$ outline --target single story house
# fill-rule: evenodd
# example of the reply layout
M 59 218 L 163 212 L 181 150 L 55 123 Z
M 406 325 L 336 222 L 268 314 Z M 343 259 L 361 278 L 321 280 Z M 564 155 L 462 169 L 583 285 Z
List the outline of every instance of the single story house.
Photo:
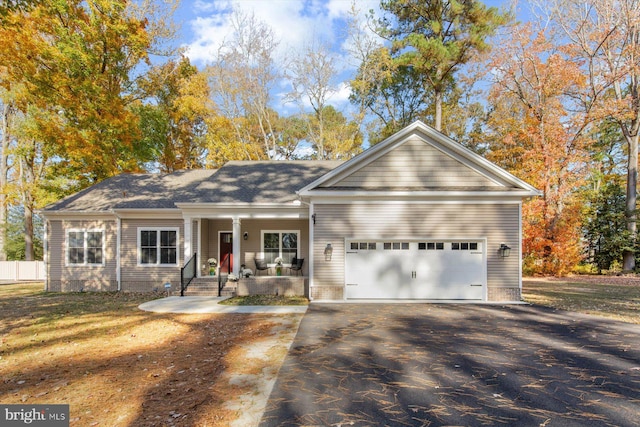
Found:
M 287 267 L 294 257 L 301 259 L 305 293 L 313 300 L 432 300 L 517 301 L 521 300 L 521 207 L 524 199 L 541 195 L 540 191 L 421 122 L 416 122 L 348 161 L 233 161 L 216 170 L 189 170 L 166 174 L 123 174 L 109 179 L 52 204 L 41 211 L 45 221 L 46 289 L 53 291 L 148 291 L 161 288 L 164 283 L 180 284 L 180 268 L 191 261 L 197 265 L 196 276 L 209 276 L 208 259 L 215 258 L 237 275 L 244 264 L 256 274 L 274 276 L 275 261 L 279 256 Z M 268 271 L 255 270 L 255 259 L 266 261 Z

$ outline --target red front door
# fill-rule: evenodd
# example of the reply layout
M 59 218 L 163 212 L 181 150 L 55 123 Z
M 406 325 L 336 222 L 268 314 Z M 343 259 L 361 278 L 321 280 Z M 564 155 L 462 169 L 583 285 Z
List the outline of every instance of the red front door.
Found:
M 232 233 L 225 232 L 221 232 L 219 244 L 220 264 L 219 263 L 221 273 L 230 273 L 233 269 L 233 254 Z

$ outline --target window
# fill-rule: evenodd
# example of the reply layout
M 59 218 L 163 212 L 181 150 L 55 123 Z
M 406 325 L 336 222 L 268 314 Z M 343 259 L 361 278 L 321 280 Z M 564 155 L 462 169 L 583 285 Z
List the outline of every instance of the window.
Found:
M 144 265 L 165 265 L 176 266 L 178 257 L 178 228 L 172 228 L 170 229 L 139 229 L 138 242 L 139 240 L 139 264 Z
M 275 259 L 279 257 L 283 258 L 283 263 L 290 264 L 293 258 L 297 256 L 299 247 L 299 231 L 263 231 L 262 236 L 262 245 L 265 261 L 269 264 L 275 264 Z
M 383 245 L 383 249 L 386 250 L 408 250 L 409 248 L 409 242 L 384 242 Z
M 472 250 L 477 250 L 478 246 L 477 242 L 452 242 L 452 250 L 465 250 L 463 251 Z
M 103 265 L 104 260 L 103 256 L 104 250 L 104 230 L 69 230 L 67 234 L 67 263 L 70 265 Z
M 350 245 L 350 249 L 353 250 L 376 250 L 377 246 L 375 242 L 351 242 Z
M 443 250 L 444 248 L 444 242 L 424 242 L 422 243 L 418 243 L 418 249 L 421 250 Z

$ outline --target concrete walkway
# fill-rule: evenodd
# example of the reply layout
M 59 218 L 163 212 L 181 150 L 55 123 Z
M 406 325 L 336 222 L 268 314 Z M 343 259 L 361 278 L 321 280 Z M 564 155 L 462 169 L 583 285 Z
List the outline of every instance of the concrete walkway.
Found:
M 175 296 L 169 297 L 155 300 L 144 303 L 139 306 L 141 310 L 159 313 L 175 313 L 192 314 L 215 313 L 230 314 L 235 313 L 258 314 L 287 314 L 291 313 L 304 314 L 307 310 L 308 306 L 232 306 L 218 304 L 229 297 L 222 297 L 188 296 L 183 297 Z

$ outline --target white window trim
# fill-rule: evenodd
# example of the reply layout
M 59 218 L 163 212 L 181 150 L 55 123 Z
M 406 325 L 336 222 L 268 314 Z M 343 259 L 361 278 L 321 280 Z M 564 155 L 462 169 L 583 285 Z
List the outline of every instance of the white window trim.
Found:
M 65 235 L 65 267 L 101 267 L 105 265 L 106 251 L 106 233 L 104 228 L 71 228 L 66 230 Z M 102 235 L 102 258 L 101 263 L 87 263 L 88 253 L 88 244 L 87 233 L 91 233 L 100 232 Z M 83 255 L 84 263 L 71 263 L 69 260 L 69 251 L 70 247 L 69 238 L 69 233 L 83 233 L 83 243 L 84 257 Z
M 180 262 L 180 240 L 179 227 L 137 227 L 137 241 L 136 245 L 137 259 L 137 267 L 154 268 L 162 268 L 167 267 L 171 268 L 178 267 Z M 141 263 L 141 231 L 155 231 L 159 233 L 162 231 L 176 231 L 176 263 L 172 264 L 164 264 L 160 263 L 160 239 L 158 235 L 157 246 L 158 251 L 156 263 L 151 264 L 149 263 Z
M 264 259 L 265 254 L 264 251 L 264 235 L 267 233 L 278 233 L 281 235 L 284 233 L 296 233 L 298 237 L 297 246 L 297 250 L 298 254 L 296 255 L 300 256 L 300 251 L 302 247 L 301 235 L 300 230 L 261 230 L 261 236 L 260 245 L 261 255 Z M 267 266 L 270 267 L 275 267 L 276 263 L 268 263 Z M 279 257 L 282 257 L 282 247 L 279 247 Z M 286 266 L 290 266 L 290 264 L 285 264 Z M 280 244 L 282 239 L 279 239 Z

